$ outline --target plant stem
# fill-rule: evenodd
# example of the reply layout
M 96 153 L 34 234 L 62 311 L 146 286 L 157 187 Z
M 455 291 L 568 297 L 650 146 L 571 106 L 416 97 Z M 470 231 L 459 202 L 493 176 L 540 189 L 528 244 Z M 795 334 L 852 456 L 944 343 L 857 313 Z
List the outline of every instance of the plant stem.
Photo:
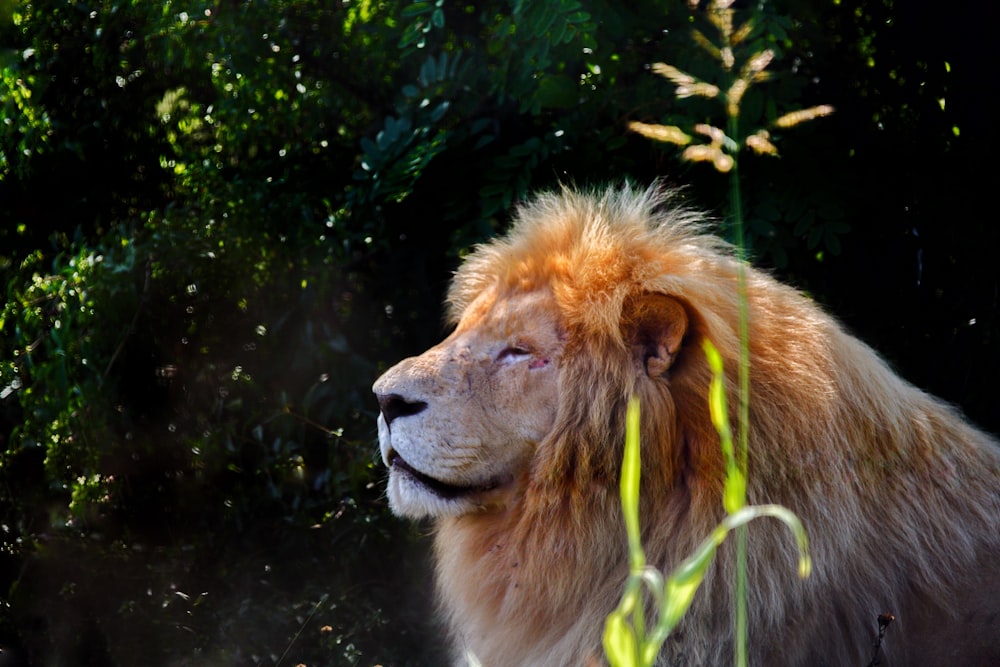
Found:
M 744 236 L 741 194 L 738 168 L 739 162 L 738 155 L 734 155 L 733 167 L 730 176 L 730 213 L 734 231 L 738 258 L 737 275 L 737 288 L 739 296 L 739 331 L 740 349 L 738 373 L 738 435 L 736 445 L 736 462 L 745 479 L 748 479 L 747 458 L 749 435 L 749 341 L 747 280 L 745 263 L 747 258 Z M 734 664 L 738 667 L 745 667 L 747 663 L 747 547 L 746 526 L 740 526 L 736 532 L 735 610 L 735 647 Z M 740 145 L 738 116 L 732 114 L 728 119 L 727 135 Z

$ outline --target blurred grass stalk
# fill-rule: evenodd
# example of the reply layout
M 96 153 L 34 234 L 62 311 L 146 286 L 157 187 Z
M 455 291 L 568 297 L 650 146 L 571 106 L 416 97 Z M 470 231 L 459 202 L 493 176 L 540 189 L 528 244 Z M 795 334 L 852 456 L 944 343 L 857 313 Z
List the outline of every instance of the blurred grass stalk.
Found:
M 709 536 L 665 580 L 660 572 L 647 564 L 641 540 L 639 517 L 640 457 L 639 427 L 640 409 L 637 398 L 630 399 L 626 421 L 626 436 L 620 492 L 628 539 L 630 572 L 620 604 L 607 618 L 602 639 L 606 657 L 612 667 L 652 667 L 666 639 L 687 612 L 718 548 L 731 531 L 743 529 L 749 521 L 762 517 L 778 518 L 791 529 L 799 550 L 798 576 L 808 577 L 811 569 L 807 535 L 801 521 L 788 509 L 776 504 L 746 506 L 746 477 L 737 464 L 726 407 L 722 359 L 710 341 L 704 345 L 713 373 L 710 391 L 710 408 L 713 422 L 720 434 L 726 467 L 723 503 L 728 514 Z M 644 589 L 651 595 L 656 613 L 652 628 L 646 622 Z
M 688 161 L 706 161 L 730 178 L 729 215 L 738 256 L 737 289 L 741 295 L 738 328 L 740 343 L 738 378 L 738 432 L 735 445 L 727 411 L 722 357 L 708 339 L 703 343 L 713 374 L 709 394 L 711 418 L 719 434 L 727 471 L 722 500 L 727 516 L 695 552 L 665 579 L 655 568 L 647 567 L 641 543 L 638 513 L 639 473 L 639 406 L 634 398 L 630 403 L 627 417 L 626 440 L 621 482 L 622 505 L 628 534 L 630 573 L 620 605 L 607 619 L 603 639 L 606 656 L 613 667 L 652 666 L 664 641 L 685 614 L 719 545 L 733 529 L 737 534 L 734 592 L 734 664 L 743 667 L 747 664 L 747 571 L 746 524 L 754 518 L 768 516 L 780 519 L 793 531 L 800 552 L 799 575 L 807 577 L 811 569 L 806 533 L 799 519 L 788 509 L 775 505 L 746 506 L 747 455 L 749 440 L 749 341 L 744 224 L 737 157 L 743 146 L 761 155 L 779 155 L 768 128 L 759 128 L 743 137 L 740 126 L 740 103 L 751 86 L 769 79 L 767 69 L 776 54 L 768 48 L 750 54 L 737 69 L 736 51 L 755 31 L 754 17 L 735 28 L 732 0 L 713 0 L 706 9 L 708 19 L 719 34 L 715 43 L 695 28 L 692 40 L 719 63 L 724 88 L 700 79 L 664 62 L 652 65 L 653 72 L 673 82 L 677 100 L 694 96 L 718 100 L 724 109 L 726 131 L 707 123 L 696 123 L 690 132 L 678 126 L 630 122 L 629 129 L 650 139 L 682 146 L 681 159 Z M 822 105 L 783 114 L 768 127 L 784 129 L 834 112 L 831 106 Z M 644 617 L 643 586 L 651 593 L 658 613 L 655 624 L 649 631 Z

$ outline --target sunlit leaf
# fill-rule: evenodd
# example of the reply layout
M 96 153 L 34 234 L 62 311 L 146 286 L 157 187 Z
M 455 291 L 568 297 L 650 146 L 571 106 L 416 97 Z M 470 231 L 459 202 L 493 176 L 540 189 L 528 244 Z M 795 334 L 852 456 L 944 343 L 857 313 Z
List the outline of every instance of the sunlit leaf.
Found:
M 612 667 L 633 667 L 638 664 L 638 655 L 636 638 L 634 631 L 622 612 L 616 610 L 607 617 L 603 637 L 603 644 L 606 656 Z

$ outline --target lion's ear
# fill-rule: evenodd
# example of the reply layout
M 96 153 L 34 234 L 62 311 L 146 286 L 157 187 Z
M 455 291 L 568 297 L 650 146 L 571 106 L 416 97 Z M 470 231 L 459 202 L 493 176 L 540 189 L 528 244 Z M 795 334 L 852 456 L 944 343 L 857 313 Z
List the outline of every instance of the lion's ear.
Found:
M 623 310 L 622 331 L 636 358 L 650 377 L 655 378 L 663 375 L 675 362 L 688 328 L 688 316 L 684 305 L 676 299 L 663 294 L 647 293 L 628 300 Z

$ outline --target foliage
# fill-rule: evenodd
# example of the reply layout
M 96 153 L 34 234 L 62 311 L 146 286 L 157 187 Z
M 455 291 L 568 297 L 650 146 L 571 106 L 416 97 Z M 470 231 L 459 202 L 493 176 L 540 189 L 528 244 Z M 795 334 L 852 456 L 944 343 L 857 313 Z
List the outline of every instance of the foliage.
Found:
M 418 3 L 236 3 L 146 3 L 105 0 L 97 3 L 27 3 L 15 5 L 4 28 L 3 109 L 14 122 L 0 126 L 0 185 L 5 221 L 0 242 L 6 296 L 2 314 L 3 521 L 10 568 L 2 574 L 15 606 L 0 643 L 22 647 L 32 661 L 49 662 L 80 652 L 109 655 L 110 662 L 134 662 L 121 635 L 99 628 L 123 626 L 123 613 L 152 613 L 158 630 L 136 631 L 142 637 L 172 635 L 174 609 L 189 614 L 190 638 L 176 646 L 225 661 L 240 658 L 223 618 L 232 613 L 249 626 L 274 628 L 241 646 L 261 645 L 276 656 L 285 626 L 232 611 L 252 599 L 292 622 L 309 603 L 332 630 L 295 647 L 326 659 L 406 661 L 421 607 L 393 612 L 394 644 L 378 642 L 394 582 L 424 577 L 419 560 L 373 580 L 374 550 L 405 533 L 386 515 L 371 440 L 374 411 L 367 389 L 389 354 L 389 338 L 433 318 L 446 265 L 429 274 L 411 264 L 433 246 L 460 248 L 493 232 L 501 215 L 567 147 L 566 111 L 607 134 L 594 73 L 615 48 L 593 55 L 598 25 L 576 2 L 435 6 L 421 45 L 407 40 L 424 17 Z M 319 568 L 295 599 L 286 595 L 237 599 L 218 585 L 245 561 L 228 545 L 261 539 L 262 525 L 281 524 L 285 568 L 333 544 L 336 569 Z M 100 604 L 74 560 L 98 573 L 112 567 L 127 574 L 110 605 Z M 448 186 L 456 166 L 481 175 L 478 199 Z M 387 592 L 369 602 L 347 594 L 359 580 Z M 296 553 L 297 530 L 321 530 L 304 555 Z M 49 641 L 27 627 L 66 626 L 70 634 Z M 94 609 L 96 627 L 65 610 Z M 416 225 L 432 209 L 441 225 Z M 141 653 L 147 662 L 166 659 L 154 650 Z M 51 183 L 60 183 L 60 197 L 46 196 Z M 644 22 L 633 16 L 629 29 L 637 33 Z M 339 637 L 324 649 L 320 638 Z

